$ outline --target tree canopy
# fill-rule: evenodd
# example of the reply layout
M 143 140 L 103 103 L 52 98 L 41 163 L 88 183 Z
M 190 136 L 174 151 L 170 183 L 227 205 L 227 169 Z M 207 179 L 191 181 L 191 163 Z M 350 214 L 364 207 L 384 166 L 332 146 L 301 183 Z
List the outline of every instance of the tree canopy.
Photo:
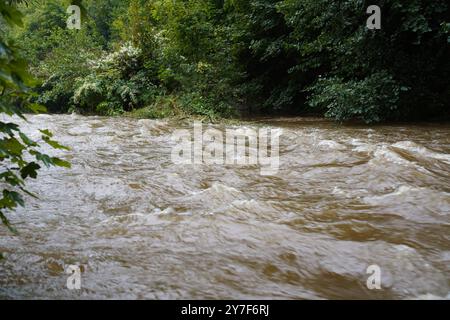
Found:
M 361 119 L 367 122 L 390 120 L 424 119 L 448 117 L 449 80 L 449 3 L 444 0 L 414 0 L 406 2 L 399 0 L 364 1 L 360 0 L 184 0 L 84 0 L 85 15 L 82 20 L 81 30 L 69 30 L 66 26 L 66 4 L 56 0 L 45 0 L 21 8 L 26 14 L 24 28 L 11 35 L 26 51 L 34 72 L 41 81 L 36 102 L 46 105 L 53 112 L 74 111 L 110 115 L 131 111 L 146 117 L 162 117 L 179 113 L 196 114 L 211 117 L 233 116 L 242 111 L 263 114 L 285 113 L 296 114 L 308 113 L 323 114 L 337 120 Z M 380 30 L 369 30 L 366 25 L 368 7 L 374 3 L 381 8 L 382 25 Z

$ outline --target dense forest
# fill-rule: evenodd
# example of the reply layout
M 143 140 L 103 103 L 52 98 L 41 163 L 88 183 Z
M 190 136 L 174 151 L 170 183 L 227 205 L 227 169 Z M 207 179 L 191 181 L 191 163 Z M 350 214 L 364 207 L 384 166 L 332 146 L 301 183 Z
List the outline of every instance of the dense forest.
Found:
M 449 115 L 450 38 L 449 3 L 445 0 L 377 1 L 345 0 L 338 1 L 316 0 L 84 0 L 80 30 L 67 28 L 69 1 L 37 0 L 18 5 L 25 17 L 23 27 L 9 31 L 8 40 L 24 50 L 24 58 L 31 63 L 31 71 L 39 80 L 33 102 L 44 105 L 51 112 L 77 112 L 85 114 L 116 115 L 131 113 L 137 116 L 153 118 L 180 115 L 198 115 L 211 118 L 232 117 L 241 114 L 261 115 L 286 114 L 321 114 L 338 120 L 359 119 L 366 121 L 443 119 Z M 369 30 L 365 24 L 370 15 L 365 12 L 372 3 L 381 7 L 381 29 Z

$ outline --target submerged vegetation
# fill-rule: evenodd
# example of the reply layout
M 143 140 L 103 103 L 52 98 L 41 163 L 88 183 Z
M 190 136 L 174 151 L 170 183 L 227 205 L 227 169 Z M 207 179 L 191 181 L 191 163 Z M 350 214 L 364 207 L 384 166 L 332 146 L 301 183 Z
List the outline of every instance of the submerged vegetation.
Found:
M 26 59 L 31 62 L 31 69 L 40 81 L 35 102 L 45 105 L 52 112 L 77 112 L 87 114 L 118 115 L 129 112 L 142 117 L 164 117 L 182 114 L 209 117 L 232 117 L 241 113 L 260 114 L 322 114 L 340 121 L 357 118 L 369 122 L 389 120 L 425 119 L 448 117 L 450 63 L 449 2 L 444 0 L 429 1 L 419 0 L 408 1 L 394 0 L 375 1 L 349 0 L 334 1 L 318 0 L 83 0 L 85 11 L 80 30 L 67 29 L 67 3 L 56 0 L 41 0 L 19 7 L 26 15 L 24 27 L 9 34 L 24 51 Z M 382 13 L 381 30 L 368 30 L 366 8 L 372 4 L 379 4 Z

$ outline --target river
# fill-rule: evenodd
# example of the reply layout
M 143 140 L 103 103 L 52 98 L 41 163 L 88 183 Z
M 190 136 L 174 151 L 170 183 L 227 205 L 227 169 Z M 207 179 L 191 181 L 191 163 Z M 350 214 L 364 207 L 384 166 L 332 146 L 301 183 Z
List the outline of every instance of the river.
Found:
M 21 234 L 17 236 L 0 227 L 0 251 L 6 256 L 0 263 L 0 299 L 283 299 L 368 299 L 450 298 L 450 125 L 434 124 L 385 125 L 381 126 L 341 125 L 319 119 L 296 118 L 261 120 L 240 124 L 249 128 L 269 127 L 280 131 L 280 165 L 277 174 L 264 177 L 256 166 L 208 165 L 176 165 L 171 160 L 173 131 L 189 125 L 163 120 L 138 120 L 125 118 L 85 117 L 74 115 L 35 115 L 22 128 L 34 138 L 38 138 L 37 129 L 51 129 L 58 141 L 71 147 L 71 151 L 47 151 L 72 162 L 72 169 L 53 168 L 42 170 L 38 179 L 29 182 L 29 189 L 39 195 L 39 199 L 26 198 L 27 206 L 8 215 Z M 81 290 L 68 290 L 65 268 L 70 265 L 81 266 Z M 376 265 L 381 272 L 381 290 L 368 290 L 368 267 Z M 218 130 L 225 130 L 225 125 L 214 125 Z

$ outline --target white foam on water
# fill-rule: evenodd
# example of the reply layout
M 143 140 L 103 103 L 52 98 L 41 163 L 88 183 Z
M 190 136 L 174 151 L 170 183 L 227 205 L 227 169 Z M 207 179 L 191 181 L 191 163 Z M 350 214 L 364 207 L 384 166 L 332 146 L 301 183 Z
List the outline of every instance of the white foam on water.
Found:
M 404 149 L 413 153 L 416 153 L 420 155 L 425 157 L 444 161 L 448 163 L 450 163 L 450 154 L 445 154 L 436 152 L 429 149 L 416 143 L 409 141 L 402 141 L 394 144 L 392 146 L 397 148 Z
M 343 144 L 330 140 L 323 140 L 318 143 L 318 147 L 323 148 L 321 149 L 337 150 L 341 151 L 342 150 L 346 150 L 346 146 L 343 145 Z

